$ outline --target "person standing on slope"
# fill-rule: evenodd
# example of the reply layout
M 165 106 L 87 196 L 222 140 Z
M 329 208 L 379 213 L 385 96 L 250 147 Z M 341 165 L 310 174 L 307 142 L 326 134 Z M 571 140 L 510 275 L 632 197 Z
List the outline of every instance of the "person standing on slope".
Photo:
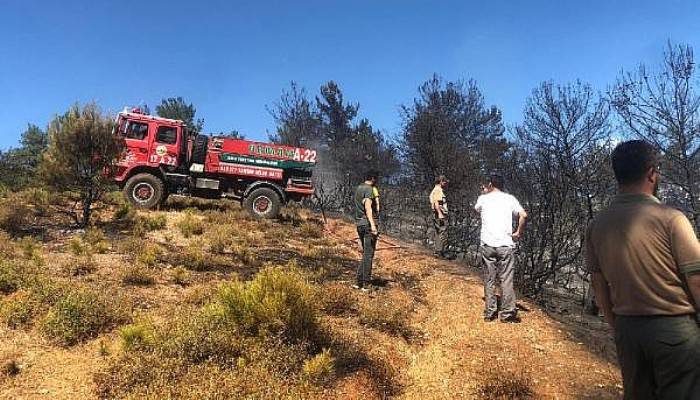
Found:
M 700 329 L 697 318 L 700 308 L 700 247 L 692 224 L 681 211 L 661 204 L 656 197 L 660 178 L 658 153 L 650 143 L 639 140 L 620 143 L 612 152 L 612 166 L 619 188 L 618 193 L 607 209 L 599 213 L 590 224 L 586 237 L 586 266 L 591 273 L 596 300 L 608 323 L 613 328 L 618 358 L 623 377 L 624 399 L 630 400 L 661 399 L 700 399 Z
M 490 178 L 488 184 L 482 188 L 482 194 L 478 198 L 474 208 L 481 216 L 480 253 L 485 267 L 484 276 L 484 285 L 485 301 L 484 320 L 493 321 L 497 317 L 503 322 L 517 323 L 521 321 L 517 314 L 515 294 L 513 286 L 514 268 L 514 240 L 518 240 L 522 236 L 527 216 L 526 212 L 515 197 L 502 191 L 504 186 L 504 179 L 499 175 L 493 174 Z M 498 307 L 495 291 L 495 282 L 498 277 L 500 281 L 502 297 L 500 313 Z M 513 232 L 513 219 L 515 215 L 519 216 L 517 228 Z
M 356 188 L 354 198 L 355 217 L 358 235 L 362 246 L 363 253 L 362 260 L 358 268 L 357 275 L 357 282 L 353 287 L 366 291 L 371 281 L 372 264 L 377 240 L 378 233 L 375 215 L 375 199 L 374 186 L 377 180 L 377 173 L 370 171 L 365 176 L 365 181 Z
M 429 196 L 430 203 L 433 214 L 433 223 L 435 231 L 434 242 L 435 249 L 434 250 L 435 255 L 441 257 L 445 257 L 445 252 L 447 245 L 448 210 L 446 197 L 444 193 L 444 188 L 448 185 L 448 180 L 444 175 L 440 175 L 435 180 L 435 185 Z

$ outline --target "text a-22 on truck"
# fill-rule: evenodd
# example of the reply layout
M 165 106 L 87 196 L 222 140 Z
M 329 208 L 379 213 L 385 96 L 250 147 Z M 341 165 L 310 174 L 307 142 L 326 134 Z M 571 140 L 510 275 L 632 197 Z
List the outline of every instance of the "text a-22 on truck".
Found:
M 241 201 L 243 206 L 256 217 L 273 218 L 277 216 L 282 205 L 289 201 L 298 201 L 313 194 L 312 170 L 316 162 L 316 150 L 228 138 L 211 137 L 204 135 L 190 135 L 183 121 L 143 114 L 139 109 L 120 112 L 117 117 L 117 132 L 125 141 L 125 153 L 117 163 L 115 181 L 121 186 L 128 201 L 137 208 L 155 208 L 164 202 L 170 194 L 212 198 L 230 197 Z

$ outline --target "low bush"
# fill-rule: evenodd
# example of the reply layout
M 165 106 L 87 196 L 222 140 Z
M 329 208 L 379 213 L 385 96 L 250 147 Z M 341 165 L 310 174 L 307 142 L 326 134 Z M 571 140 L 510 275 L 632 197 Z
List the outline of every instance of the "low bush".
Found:
M 74 236 L 69 240 L 68 245 L 68 249 L 71 254 L 75 256 L 83 256 L 91 254 L 91 250 L 87 244 L 83 240 L 76 236 Z
M 316 384 L 327 384 L 332 378 L 335 371 L 335 360 L 328 349 L 324 349 L 322 352 L 303 362 L 302 373 L 306 380 Z
M 139 348 L 146 348 L 154 345 L 153 326 L 149 323 L 145 322 L 141 322 L 136 324 L 131 324 L 123 327 L 118 330 L 118 334 L 121 340 L 122 346 L 125 351 L 133 350 Z
M 182 266 L 178 266 L 172 270 L 171 275 L 172 281 L 176 284 L 181 286 L 185 286 L 189 284 L 191 279 L 190 273 Z
M 0 229 L 3 230 L 12 236 L 18 236 L 26 232 L 34 220 L 35 211 L 31 205 L 18 200 L 16 195 L 12 195 L 0 200 Z
M 76 276 L 87 275 L 93 273 L 97 270 L 98 266 L 94 259 L 91 255 L 83 255 L 85 256 L 74 257 L 68 262 L 70 263 L 64 265 L 64 272 L 70 276 Z
M 157 231 L 163 229 L 167 227 L 167 217 L 163 214 L 156 214 L 154 215 L 139 215 L 136 219 L 136 224 L 138 228 L 145 232 Z
M 23 274 L 20 268 L 16 262 L 0 260 L 0 294 L 9 294 L 15 291 L 21 287 Z
M 138 252 L 135 259 L 136 262 L 144 265 L 150 267 L 155 267 L 159 262 L 163 254 L 163 250 L 158 244 L 151 242 L 146 241 L 142 242 L 138 249 Z
M 136 217 L 136 213 L 134 209 L 127 203 L 123 203 L 118 206 L 113 215 L 113 220 L 116 222 L 125 223 L 130 225 L 134 222 Z
M 14 329 L 28 326 L 32 323 L 34 319 L 43 309 L 42 304 L 35 294 L 32 292 L 20 290 L 5 298 L 0 301 L 0 320 L 7 326 Z
M 153 271 L 145 265 L 141 264 L 134 264 L 132 265 L 128 265 L 123 269 L 121 277 L 121 281 L 125 284 L 129 285 L 146 286 L 153 285 L 156 281 Z
M 82 237 L 83 241 L 88 245 L 89 245 L 92 251 L 99 254 L 104 254 L 109 250 L 110 246 L 103 231 L 100 228 L 93 227 L 86 230 Z
M 267 267 L 258 273 L 252 281 L 246 283 L 234 282 L 220 287 L 216 299 L 217 308 L 226 318 L 230 318 L 250 334 L 280 336 L 294 342 L 309 340 L 315 336 L 318 330 L 318 323 L 316 315 L 315 296 L 314 290 L 304 279 L 300 273 L 283 269 L 278 267 Z
M 185 212 L 179 220 L 176 225 L 177 227 L 185 238 L 189 238 L 194 235 L 201 235 L 204 231 L 204 223 L 197 217 L 191 212 Z
M 96 337 L 99 333 L 108 331 L 120 323 L 126 322 L 129 318 L 127 311 L 119 306 L 119 302 L 93 291 L 85 289 L 71 289 L 66 290 L 49 308 L 47 313 L 40 322 L 40 331 L 50 339 L 61 345 L 70 346 L 88 339 Z
M 140 323 L 122 328 L 119 333 L 125 351 L 111 360 L 106 371 L 98 373 L 95 377 L 97 393 L 101 398 L 181 398 L 186 399 L 213 398 L 307 398 L 310 393 L 321 393 L 314 385 L 325 383 L 334 376 L 334 359 L 328 350 L 316 355 L 311 349 L 318 348 L 312 341 L 318 328 L 311 288 L 298 272 L 268 267 L 248 283 L 234 282 L 221 286 L 212 300 L 201 308 L 182 307 L 175 317 L 156 326 Z

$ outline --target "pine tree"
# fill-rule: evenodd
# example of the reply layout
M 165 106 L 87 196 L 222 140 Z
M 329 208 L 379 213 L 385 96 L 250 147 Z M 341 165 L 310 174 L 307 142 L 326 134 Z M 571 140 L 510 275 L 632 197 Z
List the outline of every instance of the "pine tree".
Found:
M 56 116 L 49 126 L 49 144 L 40 166 L 40 173 L 47 185 L 61 191 L 77 193 L 81 204 L 81 215 L 73 211 L 76 222 L 81 226 L 89 225 L 93 203 L 100 198 L 111 181 L 114 170 L 114 163 L 123 150 L 123 141 L 113 134 L 114 123 L 112 119 L 104 114 L 95 103 L 89 103 L 82 107 L 76 104 L 62 115 Z

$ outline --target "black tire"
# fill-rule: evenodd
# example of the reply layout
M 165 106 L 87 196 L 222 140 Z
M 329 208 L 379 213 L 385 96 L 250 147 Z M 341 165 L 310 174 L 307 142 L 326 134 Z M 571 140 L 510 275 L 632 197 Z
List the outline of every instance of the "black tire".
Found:
M 157 208 L 167 197 L 166 191 L 162 180 L 158 177 L 148 173 L 141 173 L 133 176 L 127 181 L 124 187 L 123 192 L 128 202 L 137 208 L 148 209 Z
M 191 163 L 199 164 L 203 164 L 205 163 L 208 141 L 208 136 L 204 135 L 198 135 L 194 141 L 192 153 Z
M 253 217 L 263 219 L 269 219 L 276 218 L 279 214 L 282 204 L 281 198 L 275 190 L 265 187 L 255 189 L 244 199 L 243 206 Z

